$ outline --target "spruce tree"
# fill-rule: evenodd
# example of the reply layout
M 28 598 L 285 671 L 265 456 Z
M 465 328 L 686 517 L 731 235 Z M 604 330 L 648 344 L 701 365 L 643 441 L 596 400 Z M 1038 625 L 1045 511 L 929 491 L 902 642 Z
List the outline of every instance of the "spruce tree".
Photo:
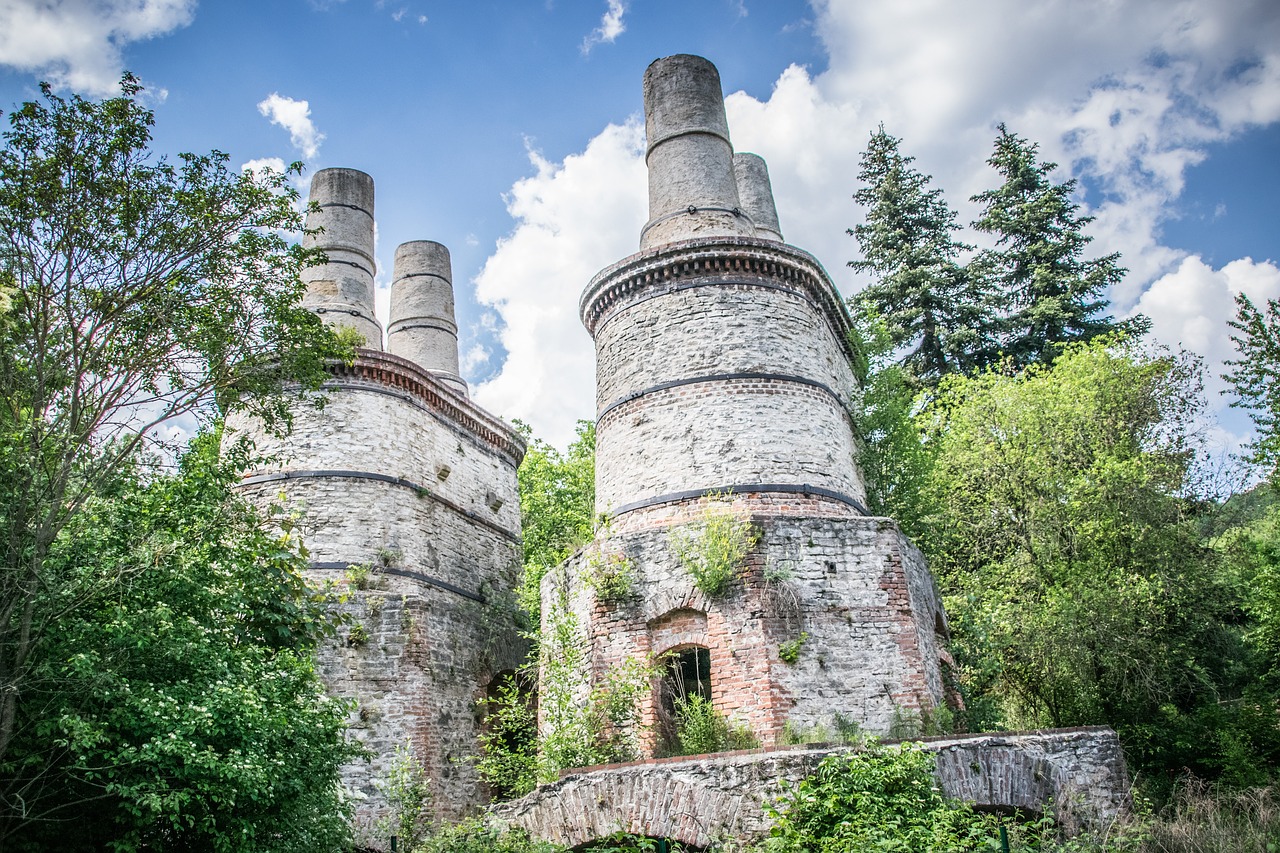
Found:
M 1059 184 L 1049 180 L 1056 163 L 1038 161 L 1038 146 L 1012 133 L 1002 123 L 989 162 L 1005 180 L 1001 187 L 978 194 L 971 199 L 983 205 L 983 214 L 972 226 L 996 236 L 996 249 L 981 251 L 969 266 L 969 272 L 1000 294 L 1007 311 L 1003 324 L 1003 352 L 1018 366 L 1051 362 L 1065 344 L 1086 341 L 1118 331 L 1141 336 L 1150 322 L 1139 316 L 1119 323 L 1103 313 L 1108 306 L 1107 291 L 1121 280 L 1127 271 L 1119 265 L 1119 253 L 1087 260 L 1083 253 L 1093 238 L 1082 233 L 1093 217 L 1079 214 L 1079 204 L 1071 199 L 1077 184 L 1075 178 Z
M 931 177 L 912 167 L 914 159 L 900 153 L 900 139 L 887 134 L 882 125 L 872 136 L 862 157 L 859 178 L 865 185 L 853 196 L 867 210 L 865 222 L 849 231 L 857 240 L 863 259 L 848 263 L 852 268 L 873 273 L 876 279 L 854 297 L 855 307 L 880 317 L 895 349 L 907 350 L 900 362 L 915 383 L 932 386 L 946 373 L 967 373 L 986 364 L 990 357 L 991 306 L 956 257 L 970 248 L 952 237 L 958 229 L 955 212 L 948 207 L 939 188 L 930 188 Z

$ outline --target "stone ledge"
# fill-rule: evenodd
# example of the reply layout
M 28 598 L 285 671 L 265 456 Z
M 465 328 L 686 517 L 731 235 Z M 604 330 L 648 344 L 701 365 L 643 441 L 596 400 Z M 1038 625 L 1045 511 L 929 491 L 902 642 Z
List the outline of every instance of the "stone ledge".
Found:
M 522 799 L 492 806 L 489 814 L 500 823 L 523 828 L 537 838 L 572 847 L 621 831 L 667 838 L 700 848 L 725 833 L 744 839 L 759 838 L 769 831 L 765 808 L 776 799 L 784 783 L 796 783 L 812 773 L 824 757 L 857 748 L 801 745 L 653 760 L 566 771 L 559 781 L 540 787 Z M 1040 812 L 1049 807 L 1069 831 L 1107 825 L 1129 809 L 1129 782 L 1116 732 L 1104 726 L 922 738 L 926 749 L 937 755 L 936 775 L 944 792 L 982 807 Z

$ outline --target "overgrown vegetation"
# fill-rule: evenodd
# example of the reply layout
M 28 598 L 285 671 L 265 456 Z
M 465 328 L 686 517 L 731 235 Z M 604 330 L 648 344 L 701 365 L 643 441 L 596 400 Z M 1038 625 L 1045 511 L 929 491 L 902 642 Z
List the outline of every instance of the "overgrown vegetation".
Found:
M 667 745 L 659 751 L 667 755 L 695 755 L 737 750 L 758 748 L 761 744 L 746 724 L 730 720 L 717 710 L 711 701 L 696 693 L 675 698 L 674 706 L 676 743 Z
M 706 595 L 713 598 L 723 595 L 743 570 L 745 557 L 759 540 L 760 533 L 749 520 L 740 516 L 726 502 L 728 496 L 713 494 L 707 496 L 701 519 L 693 524 L 672 529 L 669 540 L 670 547 L 676 558 L 693 579 L 696 587 Z

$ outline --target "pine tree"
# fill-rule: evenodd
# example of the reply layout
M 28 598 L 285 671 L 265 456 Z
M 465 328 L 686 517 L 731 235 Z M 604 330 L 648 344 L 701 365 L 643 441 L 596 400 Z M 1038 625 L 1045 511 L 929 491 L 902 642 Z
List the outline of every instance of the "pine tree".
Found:
M 1120 322 L 1101 314 L 1108 306 L 1107 291 L 1122 279 L 1127 270 L 1120 266 L 1118 252 L 1090 260 L 1082 256 L 1091 239 L 1082 230 L 1094 217 L 1078 214 L 1079 204 L 1071 199 L 1078 183 L 1073 179 L 1057 185 L 1048 178 L 1058 164 L 1037 162 L 1038 146 L 1012 133 L 1001 123 L 989 163 L 1005 180 L 1000 187 L 977 194 L 972 200 L 985 206 L 983 214 L 972 226 L 996 236 L 996 249 L 981 251 L 969 266 L 969 273 L 1000 293 L 1009 310 L 1003 324 L 1003 351 L 1018 366 L 1051 362 L 1066 343 L 1086 341 L 1118 331 L 1141 336 L 1150 324 L 1141 316 Z
M 946 373 L 967 373 L 986 364 L 991 355 L 992 308 L 956 257 L 970 247 L 955 241 L 956 213 L 947 206 L 940 189 L 929 187 L 931 178 L 912 166 L 914 159 L 900 153 L 900 140 L 886 133 L 882 125 L 872 136 L 862 157 L 859 178 L 865 185 L 853 197 L 867 209 L 866 221 L 848 232 L 856 238 L 864 259 L 848 263 L 856 269 L 873 273 L 877 278 L 854 298 L 855 307 L 880 317 L 895 349 L 909 349 L 899 361 L 916 383 L 932 386 Z

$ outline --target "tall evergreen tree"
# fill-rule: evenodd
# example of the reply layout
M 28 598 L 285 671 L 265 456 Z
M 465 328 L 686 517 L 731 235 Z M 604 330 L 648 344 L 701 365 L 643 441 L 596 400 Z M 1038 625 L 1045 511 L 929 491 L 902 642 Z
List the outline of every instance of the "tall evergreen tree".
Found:
M 1238 399 L 1231 406 L 1248 410 L 1258 434 L 1249 446 L 1251 461 L 1260 466 L 1274 485 L 1280 486 L 1280 478 L 1276 474 L 1280 467 L 1280 300 L 1267 300 L 1263 310 L 1259 309 L 1244 293 L 1236 294 L 1237 316 L 1229 324 L 1236 332 L 1231 338 L 1240 354 L 1240 359 L 1226 362 L 1233 368 L 1223 377 L 1232 384 Z
M 946 373 L 966 373 L 985 364 L 990 356 L 991 307 L 956 257 L 970 247 L 956 241 L 953 235 L 960 228 L 940 189 L 929 187 L 931 178 L 912 166 L 914 159 L 900 153 L 900 139 L 887 134 L 882 125 L 872 136 L 862 157 L 859 178 L 865 185 L 853 197 L 867 209 L 865 222 L 849 231 L 857 240 L 863 259 L 849 262 L 852 268 L 873 273 L 877 278 L 854 298 L 856 306 L 881 318 L 894 349 L 909 349 L 900 361 L 915 382 L 932 386 Z
M 1074 178 L 1058 185 L 1049 179 L 1056 163 L 1038 161 L 1038 146 L 1010 132 L 1002 123 L 988 162 L 1005 180 L 1000 187 L 977 194 L 972 200 L 983 204 L 983 214 L 972 226 L 996 236 L 996 249 L 981 251 L 969 266 L 970 274 L 988 282 L 991 289 L 1000 291 L 1009 311 L 1004 322 L 1003 351 L 1019 366 L 1050 363 L 1066 343 L 1085 341 L 1119 331 L 1134 335 L 1144 334 L 1150 322 L 1140 316 L 1120 323 L 1101 313 L 1108 307 L 1107 290 L 1122 279 L 1127 270 L 1120 266 L 1118 252 L 1088 260 L 1083 255 L 1092 238 L 1082 232 L 1093 217 L 1079 214 L 1079 204 L 1071 199 L 1077 184 Z

